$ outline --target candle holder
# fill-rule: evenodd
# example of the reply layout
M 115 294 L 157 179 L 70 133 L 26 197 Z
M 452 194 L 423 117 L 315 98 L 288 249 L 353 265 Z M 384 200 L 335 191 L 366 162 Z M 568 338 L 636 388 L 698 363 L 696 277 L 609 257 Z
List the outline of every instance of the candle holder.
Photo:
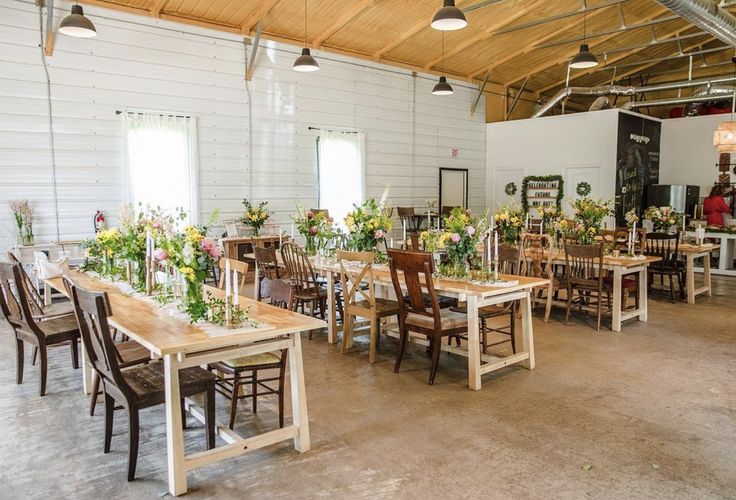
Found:
M 129 285 L 132 285 L 132 264 L 130 260 L 126 260 L 125 268 L 126 276 L 126 280 Z
M 499 280 L 498 266 L 499 262 L 497 257 L 494 257 L 493 262 L 493 281 L 496 282 Z
M 234 329 L 233 316 L 233 307 L 232 298 L 229 294 L 225 298 L 225 324 L 226 328 L 230 329 Z
M 155 277 L 154 276 L 154 268 L 153 270 L 154 265 L 152 257 L 146 257 L 146 295 L 151 296 L 153 291 L 154 281 Z

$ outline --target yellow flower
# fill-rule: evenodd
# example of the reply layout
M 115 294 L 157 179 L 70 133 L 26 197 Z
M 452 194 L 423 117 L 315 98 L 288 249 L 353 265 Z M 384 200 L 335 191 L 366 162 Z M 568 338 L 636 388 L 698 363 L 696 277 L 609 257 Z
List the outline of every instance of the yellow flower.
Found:
M 179 269 L 181 273 L 185 278 L 186 279 L 190 281 L 195 279 L 195 275 L 194 270 L 190 267 L 183 267 Z

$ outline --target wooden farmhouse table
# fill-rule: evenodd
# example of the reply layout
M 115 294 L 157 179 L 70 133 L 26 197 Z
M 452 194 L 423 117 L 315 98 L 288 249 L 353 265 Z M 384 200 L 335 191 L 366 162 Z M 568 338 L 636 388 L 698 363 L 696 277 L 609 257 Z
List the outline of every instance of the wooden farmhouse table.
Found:
M 109 319 L 109 324 L 150 350 L 153 358 L 162 358 L 165 372 L 165 398 L 169 492 L 174 496 L 187 493 L 187 471 L 265 447 L 292 438 L 296 451 L 305 452 L 310 449 L 310 442 L 300 332 L 325 326 L 325 322 L 240 296 L 241 307 L 250 307 L 250 318 L 268 324 L 263 329 L 225 335 L 212 336 L 197 326 L 172 316 L 150 301 L 126 295 L 112 284 L 93 279 L 79 272 L 72 272 L 70 278 L 85 289 L 109 292 L 113 314 Z M 292 423 L 283 428 L 244 438 L 221 423 L 216 422 L 216 432 L 227 444 L 208 450 L 185 455 L 184 448 L 179 380 L 179 370 L 218 361 L 267 352 L 275 352 L 288 348 L 292 406 Z M 196 418 L 204 422 L 204 411 L 187 398 L 186 409 Z M 61 277 L 47 280 L 48 285 L 67 296 Z M 224 296 L 222 290 L 205 286 L 206 291 L 217 297 Z M 91 373 L 84 355 L 83 372 L 86 381 Z
M 622 328 L 622 322 L 628 319 L 635 318 L 646 323 L 648 319 L 648 286 L 647 271 L 650 264 L 660 261 L 660 257 L 647 256 L 643 259 L 639 259 L 623 256 L 618 257 L 604 256 L 603 263 L 603 269 L 612 273 L 613 288 L 612 297 L 613 302 L 612 315 L 612 324 L 611 329 L 616 332 L 620 332 Z M 635 275 L 638 281 L 639 307 L 635 309 L 623 310 L 622 297 L 622 286 L 624 277 Z M 566 265 L 565 251 L 558 251 L 552 255 L 552 265 Z
M 695 297 L 706 292 L 708 296 L 712 296 L 711 285 L 711 264 L 710 259 L 712 252 L 720 249 L 720 245 L 716 244 L 706 243 L 699 245 L 684 243 L 679 245 L 679 250 L 686 258 L 686 284 L 687 300 L 688 304 L 695 304 Z M 695 259 L 703 257 L 703 286 L 696 288 L 695 281 Z
M 438 278 L 433 280 L 436 291 L 441 295 L 467 302 L 468 320 L 468 351 L 442 343 L 442 349 L 468 358 L 468 382 L 470 390 L 481 390 L 481 375 L 518 363 L 529 369 L 535 368 L 531 303 L 530 293 L 535 287 L 546 286 L 550 280 L 538 278 L 518 276 L 500 276 L 506 280 L 518 280 L 518 284 L 511 286 L 499 286 L 475 284 L 466 281 Z M 516 300 L 520 300 L 521 327 L 514 332 L 517 348 L 521 346 L 516 354 L 502 358 L 480 353 L 480 340 L 479 309 L 486 306 L 500 304 Z M 341 275 L 338 260 L 315 257 L 310 259 L 314 270 L 327 278 L 328 308 L 328 343 L 338 343 L 337 335 L 336 300 L 335 285 Z M 375 285 L 379 287 L 382 296 L 387 297 L 394 288 L 388 267 L 375 265 L 373 269 Z M 410 335 L 410 341 L 419 344 L 426 344 L 426 340 Z

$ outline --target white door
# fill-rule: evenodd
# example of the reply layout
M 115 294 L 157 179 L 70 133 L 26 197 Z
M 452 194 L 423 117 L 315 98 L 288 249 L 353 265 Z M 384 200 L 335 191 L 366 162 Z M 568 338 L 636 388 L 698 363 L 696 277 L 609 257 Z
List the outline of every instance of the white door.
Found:
M 591 192 L 586 196 L 596 199 L 601 197 L 600 182 L 600 166 L 584 166 L 580 167 L 565 167 L 565 176 L 564 197 L 562 206 L 563 212 L 572 215 L 571 209 L 568 202 L 583 197 L 577 194 L 577 188 L 582 183 L 590 184 Z M 612 223 L 612 217 L 607 223 Z
M 499 206 L 509 204 L 521 205 L 521 188 L 525 172 L 523 168 L 498 168 L 494 171 L 493 178 L 493 186 L 491 190 L 492 196 L 489 206 L 493 214 Z M 511 195 L 506 194 L 506 187 L 511 183 L 515 184 L 516 190 L 515 194 Z

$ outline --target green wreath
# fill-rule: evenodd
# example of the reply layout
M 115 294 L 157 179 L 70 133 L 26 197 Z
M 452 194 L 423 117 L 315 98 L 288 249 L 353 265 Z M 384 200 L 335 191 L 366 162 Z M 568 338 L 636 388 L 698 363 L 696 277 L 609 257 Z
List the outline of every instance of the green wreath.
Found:
M 592 189 L 590 184 L 587 182 L 583 181 L 583 182 L 578 183 L 576 187 L 576 192 L 579 196 L 583 197 L 587 196 L 591 193 Z
M 528 188 L 529 182 L 557 182 L 558 189 L 555 201 L 556 201 L 556 207 L 558 211 L 562 211 L 562 203 L 564 196 L 564 181 L 562 175 L 551 175 L 549 176 L 528 176 L 523 179 L 521 196 L 522 208 L 525 213 L 529 212 L 528 193 Z
M 506 195 L 510 196 L 514 196 L 517 192 L 517 186 L 515 182 L 510 182 L 505 186 L 504 190 Z

